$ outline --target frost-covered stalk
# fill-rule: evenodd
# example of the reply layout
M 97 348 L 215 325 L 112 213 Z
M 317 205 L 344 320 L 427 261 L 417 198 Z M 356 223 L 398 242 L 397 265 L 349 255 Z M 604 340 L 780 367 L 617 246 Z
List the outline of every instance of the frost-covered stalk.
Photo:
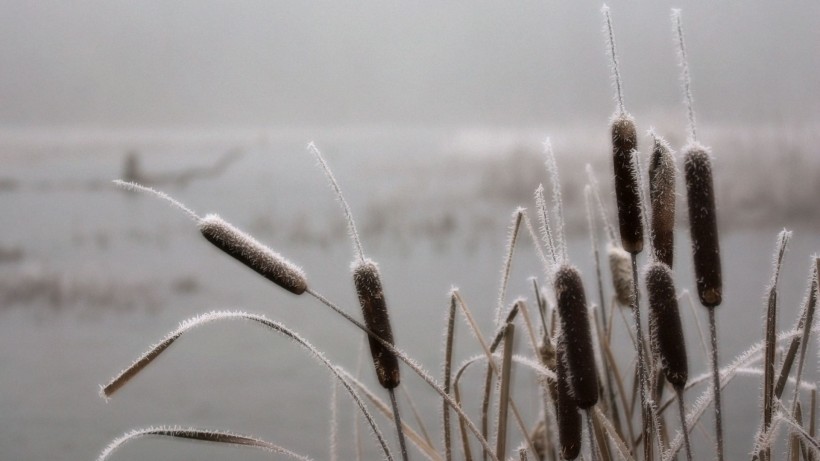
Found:
M 613 154 L 614 180 L 621 242 L 623 249 L 631 254 L 632 282 L 632 290 L 630 304 L 636 331 L 636 344 L 644 439 L 644 455 L 647 460 L 652 458 L 652 420 L 646 394 L 649 392 L 647 362 L 644 352 L 644 339 L 640 315 L 638 291 L 637 256 L 642 250 L 644 233 L 642 219 L 642 209 L 637 173 L 634 167 L 633 158 L 637 151 L 637 133 L 634 120 L 625 110 L 623 99 L 621 79 L 610 10 L 605 4 L 602 10 L 605 20 L 605 31 L 612 71 L 612 77 L 615 82 L 617 107 L 611 122 L 611 135 Z
M 722 275 L 711 161 L 708 149 L 698 143 L 692 99 L 691 78 L 688 63 L 680 10 L 672 10 L 672 19 L 674 26 L 686 107 L 688 116 L 689 136 L 688 145 L 684 149 L 684 165 L 695 276 L 698 293 L 702 305 L 708 309 L 711 335 L 714 402 L 716 429 L 716 448 L 718 459 L 722 461 L 724 456 L 723 430 L 721 409 L 717 330 L 714 309 L 722 303 Z
M 377 264 L 365 256 L 351 211 L 331 170 L 318 148 L 311 141 L 307 149 L 314 155 L 321 166 L 342 208 L 357 258 L 351 265 L 354 283 L 367 329 L 386 342 L 394 345 L 394 340 L 384 293 Z M 389 392 L 398 439 L 404 461 L 408 459 L 406 446 L 395 390 L 400 382 L 399 364 L 396 355 L 373 337 L 368 336 L 371 354 L 379 383 Z

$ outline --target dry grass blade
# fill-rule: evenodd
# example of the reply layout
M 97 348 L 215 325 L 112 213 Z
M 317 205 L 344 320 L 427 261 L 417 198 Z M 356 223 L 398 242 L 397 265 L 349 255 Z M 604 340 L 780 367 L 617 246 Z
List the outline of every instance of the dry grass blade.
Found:
M 498 458 L 505 459 L 507 435 L 507 421 L 510 397 L 510 377 L 512 361 L 512 355 L 515 327 L 513 323 L 507 323 L 505 330 L 504 339 L 503 356 L 500 379 L 501 379 L 499 398 L 498 425 L 496 439 L 496 453 Z
M 482 436 L 486 441 L 488 432 L 489 392 L 489 382 L 492 377 L 492 373 L 499 375 L 500 371 L 493 357 L 494 348 L 488 347 L 486 342 L 477 325 L 471 312 L 457 290 L 453 290 L 462 312 L 467 320 L 473 334 L 481 346 L 488 361 L 488 366 L 485 381 L 485 387 L 484 398 L 482 404 Z M 510 399 L 510 405 L 518 427 L 522 435 L 532 449 L 532 443 L 522 417 L 514 400 Z M 516 302 L 508 315 L 508 319 L 515 316 L 512 314 L 518 310 L 514 307 L 519 304 Z M 495 340 L 493 345 L 498 344 Z M 511 323 L 509 319 L 507 323 Z
M 635 461 L 630 450 L 626 445 L 610 422 L 599 408 L 595 407 L 593 410 L 594 417 L 598 420 L 605 430 L 610 439 L 614 444 L 619 454 L 623 460 L 630 461 Z
M 622 408 L 626 409 L 630 408 L 623 380 L 616 360 L 608 342 L 599 339 L 599 343 L 601 347 L 607 365 L 606 370 L 614 375 L 614 381 L 618 391 L 618 395 Z M 632 419 L 630 413 L 626 419 L 627 434 L 630 440 L 635 440 L 634 430 L 632 426 Z M 620 438 L 622 432 L 616 425 L 616 432 Z
M 770 426 L 774 409 L 774 394 L 775 340 L 777 325 L 777 285 L 788 241 L 791 233 L 784 230 L 778 236 L 774 265 L 774 271 L 770 285 L 768 289 L 766 317 L 766 323 L 764 334 L 766 346 L 764 356 L 764 366 L 763 399 L 762 432 L 766 432 Z M 770 459 L 771 455 L 768 450 L 760 456 L 765 460 Z
M 392 344 L 385 341 L 372 332 L 363 324 L 351 316 L 322 295 L 310 289 L 306 291 L 315 298 L 371 337 L 375 337 L 382 345 L 394 354 L 425 382 L 428 386 L 441 396 L 448 404 L 459 416 L 460 420 L 467 429 L 474 434 L 479 442 L 492 459 L 498 461 L 491 447 L 475 425 L 466 414 L 456 400 L 448 394 L 444 392 L 442 388 L 431 375 L 406 354 Z
M 383 401 L 360 381 L 340 367 L 336 368 L 365 396 L 386 419 L 393 421 L 393 413 L 389 405 Z M 425 438 L 425 437 L 417 432 L 404 421 L 402 421 L 403 431 L 406 436 L 419 450 L 426 458 L 432 461 L 442 461 L 441 456 L 435 449 Z
M 450 394 L 451 390 L 452 374 L 452 364 L 456 307 L 457 300 L 455 294 L 451 292 L 450 306 L 448 312 L 446 326 L 444 360 L 444 370 L 443 389 L 445 393 Z M 442 401 L 442 409 L 445 456 L 447 461 L 452 461 L 452 449 L 450 419 L 450 410 L 445 401 Z
M 816 258 L 812 266 L 812 274 L 810 279 L 808 299 L 806 305 L 805 321 L 803 323 L 803 333 L 799 343 L 801 343 L 796 378 L 797 382 L 800 382 L 802 378 L 803 368 L 811 330 L 810 326 L 813 324 L 814 314 L 817 298 L 818 276 L 818 268 L 820 268 L 820 258 Z M 799 389 L 795 388 L 792 405 L 792 412 L 796 411 L 796 407 L 798 402 Z
M 273 453 L 284 455 L 290 458 L 306 461 L 311 459 L 277 445 L 254 437 L 226 432 L 189 428 L 167 427 L 151 427 L 153 428 L 137 429 L 129 432 L 111 442 L 105 450 L 98 456 L 97 461 L 103 461 L 109 458 L 111 454 L 127 443 L 139 438 L 150 437 L 165 437 L 213 443 L 249 447 L 259 449 Z
M 217 321 L 238 319 L 249 320 L 269 328 L 293 340 L 298 344 L 308 350 L 312 356 L 329 369 L 345 388 L 359 408 L 370 426 L 386 458 L 393 459 L 389 449 L 381 432 L 359 396 L 353 389 L 348 381 L 340 374 L 329 360 L 321 352 L 300 336 L 280 323 L 272 321 L 263 316 L 239 312 L 226 312 L 222 311 L 204 314 L 190 319 L 182 323 L 178 329 L 172 332 L 164 339 L 151 348 L 129 367 L 124 370 L 107 385 L 102 388 L 101 395 L 107 398 L 115 391 L 120 388 L 155 359 L 185 333 L 196 327 Z
M 732 363 L 722 368 L 719 372 L 720 376 L 720 388 L 724 387 L 734 379 L 740 369 L 747 366 L 754 361 L 762 359 L 762 352 L 765 347 L 765 341 L 761 341 L 754 344 L 744 352 L 733 359 Z M 690 432 L 702 416 L 704 412 L 714 398 L 713 388 L 709 388 L 697 399 L 688 414 L 686 426 Z M 663 461 L 671 461 L 682 447 L 683 439 L 682 434 L 678 433 L 663 456 Z M 777 334 L 777 344 L 790 340 L 796 336 L 802 334 L 802 330 L 797 328 Z M 696 385 L 709 380 L 713 375 L 712 371 L 688 380 L 686 390 L 690 389 Z M 812 333 L 820 333 L 820 325 L 811 328 Z M 671 397 L 660 408 L 665 408 L 675 399 Z
M 504 263 L 502 267 L 502 277 L 500 285 L 495 315 L 495 325 L 501 327 L 501 320 L 510 274 L 512 267 L 512 262 L 514 255 L 519 232 L 523 216 L 523 209 L 519 208 L 513 214 L 512 222 L 509 231 Z

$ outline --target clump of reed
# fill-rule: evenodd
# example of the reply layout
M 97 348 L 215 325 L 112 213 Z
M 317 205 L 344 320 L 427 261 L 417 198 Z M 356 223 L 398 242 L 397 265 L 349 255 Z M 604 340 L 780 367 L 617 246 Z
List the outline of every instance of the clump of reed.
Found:
M 365 423 L 382 458 L 392 460 L 397 442 L 403 460 L 411 457 L 406 441 L 416 454 L 433 461 L 459 459 L 524 460 L 593 459 L 638 459 L 672 461 L 684 447 L 687 459 L 694 459 L 688 435 L 698 425 L 707 407 L 714 402 L 716 418 L 716 456 L 724 457 L 720 401 L 721 389 L 740 374 L 762 375 L 761 424 L 751 452 L 757 460 L 770 461 L 778 430 L 787 428 L 789 459 L 820 460 L 816 431 L 816 384 L 802 379 L 810 335 L 819 333 L 815 315 L 820 258 L 812 257 L 807 295 L 795 327 L 778 335 L 776 326 L 778 308 L 777 285 L 790 233 L 784 231 L 778 238 L 773 281 L 767 291 L 765 338 L 720 368 L 714 309 L 723 301 L 713 175 L 708 150 L 697 143 L 688 67 L 679 13 L 673 14 L 689 119 L 689 142 L 682 150 L 696 289 L 701 303 L 707 308 L 711 329 L 711 372 L 691 378 L 679 301 L 682 295 L 675 283 L 674 256 L 677 166 L 672 148 L 653 131 L 647 179 L 641 170 L 637 123 L 625 110 L 610 10 L 603 8 L 606 36 L 618 104 L 610 125 L 615 201 L 618 217 L 618 235 L 611 224 L 591 167 L 586 168 L 589 182 L 584 191 L 595 272 L 597 303 L 585 291 L 584 275 L 571 264 L 564 226 L 560 179 L 551 143 L 545 143 L 545 170 L 552 201 L 548 204 L 543 185 L 535 190 L 535 205 L 541 233 L 536 231 L 525 208 L 514 210 L 504 253 L 498 299 L 486 301 L 495 311 L 491 331 L 485 335 L 458 289 L 451 289 L 446 315 L 442 385 L 396 344 L 378 264 L 366 256 L 349 207 L 324 157 L 312 142 L 308 147 L 328 179 L 345 216 L 355 255 L 350 268 L 361 314 L 360 318 L 319 293 L 299 267 L 215 214 L 202 217 L 165 193 L 132 183 L 116 182 L 122 187 L 155 195 L 181 210 L 196 223 L 202 235 L 218 249 L 291 294 L 317 301 L 366 335 L 377 381 L 392 400 L 388 406 L 354 373 L 333 362 L 295 330 L 262 315 L 218 310 L 183 322 L 100 389 L 102 396 L 109 400 L 192 329 L 218 322 L 243 320 L 291 340 L 331 374 L 334 380 L 331 414 L 336 421 L 336 387 L 344 391 Z M 128 442 L 150 435 L 250 447 L 297 459 L 309 459 L 293 450 L 255 437 L 208 429 L 155 427 L 135 430 L 115 439 L 98 457 L 103 461 Z M 396 391 L 404 387 L 400 367 L 417 375 L 440 404 L 441 440 L 435 442 L 423 418 L 417 415 L 413 424 L 401 418 Z M 524 297 L 507 300 L 511 269 L 522 234 L 528 236 L 541 267 L 541 277 L 532 277 L 535 313 Z M 523 397 L 515 393 L 511 381 L 514 367 L 536 375 L 541 408 L 534 420 L 519 409 Z M 623 321 L 634 347 L 634 370 L 623 369 L 616 352 L 632 359 L 630 351 L 613 351 L 613 323 L 621 312 L 617 306 L 630 306 L 632 322 Z M 454 366 L 456 321 L 459 316 L 467 323 L 480 353 Z M 649 333 L 644 339 L 639 302 L 641 298 L 638 256 L 645 255 L 644 277 Z M 676 399 L 681 426 L 670 437 L 664 414 Z M 465 390 L 474 367 L 484 366 L 476 395 Z M 396 426 L 395 443 L 385 437 L 375 413 Z M 712 386 L 686 406 L 686 399 L 696 385 L 712 378 Z M 606 285 L 599 251 L 604 242 L 613 285 Z M 332 459 L 337 459 L 338 430 L 334 423 L 328 440 Z M 531 355 L 516 353 L 516 336 L 528 339 Z M 777 374 L 776 350 L 788 342 Z M 788 385 L 792 385 L 792 400 L 788 408 L 782 397 Z M 663 396 L 665 387 L 671 387 L 673 396 Z M 607 238 L 601 243 L 597 235 L 602 229 Z M 648 182 L 648 200 L 644 193 L 644 179 Z M 405 402 L 416 411 L 409 396 Z M 639 404 L 640 417 L 632 410 Z

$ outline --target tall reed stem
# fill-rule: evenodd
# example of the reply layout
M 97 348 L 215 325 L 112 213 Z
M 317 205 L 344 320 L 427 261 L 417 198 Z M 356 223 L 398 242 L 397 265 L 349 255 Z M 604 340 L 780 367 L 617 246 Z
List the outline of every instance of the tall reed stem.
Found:
M 684 392 L 682 388 L 676 388 L 677 398 L 679 405 L 679 411 L 681 422 L 681 430 L 683 434 L 686 453 L 687 461 L 692 461 L 693 457 L 692 457 L 690 441 L 689 440 L 689 435 L 686 422 L 686 416 L 684 402 Z
M 638 292 L 638 283 L 637 254 L 631 254 L 633 281 L 633 287 L 631 308 L 636 329 L 636 333 L 638 361 L 639 389 L 640 393 L 642 412 L 644 451 L 644 457 L 648 461 L 653 459 L 651 436 L 651 429 L 652 425 L 646 393 L 648 388 L 648 381 L 646 367 L 646 359 L 644 353 L 644 340 L 639 309 Z
M 719 461 L 723 461 L 723 440 L 722 417 L 720 394 L 720 377 L 718 357 L 717 331 L 716 327 L 715 312 L 715 308 L 708 308 L 709 316 L 711 340 L 714 396 L 717 453 Z
M 399 441 L 403 461 L 408 461 L 408 456 L 404 434 L 402 428 L 401 420 L 397 400 L 395 396 L 395 388 L 388 389 L 391 402 L 398 439 Z

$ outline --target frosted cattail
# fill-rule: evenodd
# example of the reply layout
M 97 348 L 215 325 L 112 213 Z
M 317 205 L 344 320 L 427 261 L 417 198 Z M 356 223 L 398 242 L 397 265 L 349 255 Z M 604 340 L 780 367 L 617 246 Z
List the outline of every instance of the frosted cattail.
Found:
M 688 368 L 685 342 L 679 313 L 675 288 L 671 270 L 665 263 L 653 263 L 646 272 L 646 281 L 649 303 L 649 324 L 651 335 L 655 340 L 658 354 L 661 360 L 661 367 L 667 380 L 677 389 L 682 390 L 686 383 L 688 376 Z
M 622 306 L 630 306 L 633 289 L 633 277 L 631 265 L 631 255 L 622 249 L 613 245 L 609 245 L 607 250 L 613 286 L 618 303 Z
M 590 408 L 596 404 L 598 399 L 598 380 L 585 294 L 580 274 L 577 269 L 571 266 L 565 265 L 557 270 L 554 283 L 554 288 L 562 330 L 562 339 L 565 349 L 565 360 L 569 374 L 572 393 L 578 407 L 584 409 Z
M 614 180 L 618 213 L 620 234 L 623 248 L 630 253 L 637 254 L 643 250 L 643 228 L 639 192 L 636 175 L 632 165 L 632 156 L 637 147 L 637 136 L 634 121 L 627 115 L 623 114 L 618 116 L 612 121 L 611 128 L 614 168 Z
M 198 222 L 198 226 L 203 236 L 215 246 L 274 283 L 295 294 L 301 294 L 307 290 L 307 282 L 304 272 L 299 268 L 249 235 L 241 231 L 214 214 L 209 214 Z
M 582 427 L 581 416 L 570 389 L 570 378 L 565 362 L 565 353 L 563 344 L 561 340 L 557 349 L 557 361 L 556 366 L 557 384 L 556 415 L 561 455 L 561 459 L 570 460 L 576 459 L 580 453 L 582 438 Z
M 653 246 L 657 260 L 673 268 L 674 242 L 675 210 L 676 197 L 675 192 L 676 172 L 673 154 L 665 140 L 653 134 L 654 142 L 649 168 L 649 187 L 651 207 L 651 234 Z
M 689 214 L 691 236 L 697 289 L 701 303 L 707 307 L 715 307 L 721 304 L 722 298 L 722 283 L 721 266 L 711 162 L 709 155 L 704 147 L 696 144 L 686 149 L 684 165 Z
M 394 343 L 386 302 L 377 264 L 368 259 L 353 263 L 352 268 L 355 287 L 362 309 L 365 324 L 369 330 L 390 344 Z M 371 354 L 379 383 L 387 389 L 392 389 L 398 386 L 400 382 L 399 367 L 397 357 L 374 338 L 368 336 Z

